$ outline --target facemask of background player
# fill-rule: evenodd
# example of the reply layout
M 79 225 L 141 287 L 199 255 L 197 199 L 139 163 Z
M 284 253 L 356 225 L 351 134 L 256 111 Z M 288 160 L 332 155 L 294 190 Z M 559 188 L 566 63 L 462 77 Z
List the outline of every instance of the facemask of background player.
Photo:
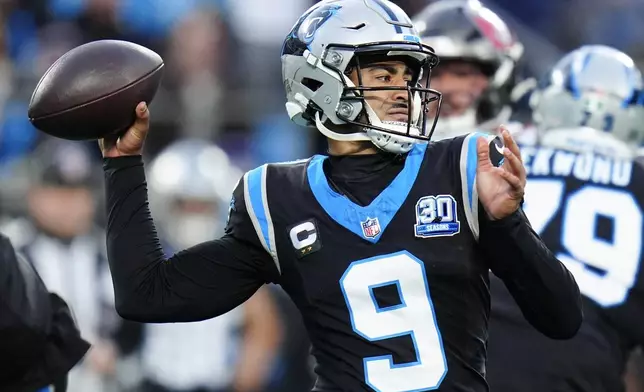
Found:
M 165 225 L 164 229 L 167 241 L 177 251 L 208 241 L 218 238 L 223 234 L 224 225 L 227 209 L 223 208 L 217 203 L 199 200 L 176 200 L 170 211 L 169 219 Z

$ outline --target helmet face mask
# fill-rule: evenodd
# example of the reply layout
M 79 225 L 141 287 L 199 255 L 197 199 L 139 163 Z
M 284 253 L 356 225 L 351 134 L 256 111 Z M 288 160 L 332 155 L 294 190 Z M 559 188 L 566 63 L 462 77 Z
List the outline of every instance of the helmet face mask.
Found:
M 435 113 L 439 109 L 441 97 L 439 92 L 429 88 L 429 77 L 424 85 L 420 84 L 422 74 L 429 75 L 439 61 L 432 48 L 421 43 L 407 16 L 398 7 L 387 1 L 359 0 L 345 0 L 341 2 L 321 2 L 310 10 L 298 21 L 285 41 L 282 53 L 283 79 L 287 94 L 287 110 L 291 119 L 302 126 L 314 126 L 328 138 L 343 141 L 371 141 L 381 149 L 396 153 L 408 152 L 415 143 L 426 142 L 430 139 L 438 116 L 434 116 L 432 125 L 426 123 L 430 105 Z M 383 62 L 403 61 L 411 71 L 412 82 L 397 85 L 365 83 L 365 70 L 374 59 Z M 369 103 L 370 97 L 390 90 L 392 95 L 402 92 L 406 93 L 407 121 L 389 121 L 379 117 Z M 387 8 L 386 17 L 375 9 L 382 4 Z
M 352 83 L 350 79 L 342 78 L 343 90 L 337 112 L 337 117 L 348 124 L 362 129 L 379 131 L 386 134 L 390 133 L 421 141 L 428 141 L 437 119 L 436 115 L 431 126 L 427 127 L 427 115 L 430 111 L 430 105 L 440 106 L 441 94 L 437 91 L 429 88 L 429 81 L 432 68 L 438 63 L 438 59 L 435 55 L 420 61 L 410 58 L 415 53 L 420 53 L 417 48 L 401 47 L 399 43 L 389 43 L 385 42 L 374 45 L 365 45 L 357 48 L 338 45 L 329 46 L 331 53 L 338 53 L 343 50 L 350 50 L 354 53 L 352 64 L 344 72 L 323 59 L 325 66 L 345 76 L 355 70 L 357 84 Z M 364 71 L 374 63 L 398 60 L 408 64 L 413 73 L 411 81 L 405 86 L 387 86 L 381 85 L 373 86 L 365 83 Z M 378 117 L 369 103 L 368 94 L 379 91 L 405 91 L 407 96 L 406 102 L 408 107 L 406 121 L 389 121 Z M 363 108 L 363 113 L 357 117 L 352 116 L 355 105 Z M 390 45 L 391 49 L 383 49 Z M 432 50 L 427 47 L 422 50 Z M 420 81 L 424 79 L 424 86 Z M 425 73 L 428 77 L 422 78 Z M 390 126 L 397 125 L 396 129 Z

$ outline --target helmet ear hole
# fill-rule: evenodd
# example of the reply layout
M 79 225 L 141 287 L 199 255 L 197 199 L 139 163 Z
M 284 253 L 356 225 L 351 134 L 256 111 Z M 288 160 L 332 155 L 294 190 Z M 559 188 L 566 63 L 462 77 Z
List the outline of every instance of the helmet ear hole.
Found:
M 314 79 L 304 77 L 301 82 L 302 84 L 303 85 L 309 89 L 314 92 L 316 91 L 323 86 L 323 82 Z

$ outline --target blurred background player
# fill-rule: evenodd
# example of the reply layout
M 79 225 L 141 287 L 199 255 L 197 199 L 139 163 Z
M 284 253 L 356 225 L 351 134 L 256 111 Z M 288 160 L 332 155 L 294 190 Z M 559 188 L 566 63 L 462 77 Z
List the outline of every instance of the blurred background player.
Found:
M 624 53 L 606 46 L 584 46 L 563 57 L 554 67 L 532 97 L 536 133 L 532 135 L 536 144 L 523 146 L 522 151 L 528 175 L 524 208 L 534 229 L 549 247 L 574 275 L 584 297 L 585 320 L 576 337 L 568 341 L 557 341 L 546 338 L 523 321 L 522 315 L 502 283 L 492 277 L 492 314 L 490 326 L 488 365 L 488 381 L 492 391 L 558 391 L 611 392 L 623 391 L 626 362 L 632 350 L 644 343 L 644 275 L 641 264 L 644 218 L 644 168 L 636 160 L 636 149 L 644 140 L 644 100 L 642 76 L 630 57 Z M 529 141 L 529 133 L 524 132 L 523 139 Z
M 90 145 L 51 138 L 47 138 L 21 166 L 29 180 L 26 201 L 26 215 L 7 222 L 3 229 L 14 241 L 16 247 L 34 267 L 49 290 L 64 299 L 69 305 L 84 339 L 88 340 L 92 346 L 85 358 L 70 372 L 68 386 L 69 392 L 90 390 L 109 391 L 117 389 L 116 368 L 118 355 L 128 353 L 132 334 L 136 335 L 139 324 L 124 321 L 115 313 L 113 293 L 105 252 L 104 233 L 95 220 L 102 193 L 100 164 L 90 149 Z
M 216 392 L 232 390 L 242 392 L 261 391 L 269 386 L 277 360 L 282 328 L 272 294 L 265 286 L 243 305 L 219 317 L 193 323 L 145 324 L 141 351 L 141 364 L 144 381 L 140 390 L 147 392 Z M 151 164 L 148 177 L 150 199 L 167 256 L 200 243 L 223 235 L 230 203 L 229 196 L 242 174 L 221 148 L 207 141 L 195 139 L 184 139 L 173 143 L 161 151 Z
M 181 139 L 172 143 L 161 151 L 151 163 L 149 170 L 149 187 L 151 208 L 158 206 L 155 210 L 155 221 L 159 221 L 159 229 L 168 254 L 217 237 L 223 233 L 229 211 L 230 195 L 243 173 L 237 166 L 232 163 L 227 153 L 215 144 L 205 140 L 195 139 Z
M 87 352 L 89 344 L 82 339 L 66 303 L 57 295 L 49 292 L 32 265 L 16 252 L 9 238 L 0 233 L 0 314 L 2 318 L 0 325 L 0 365 L 2 369 L 0 376 L 0 389 L 4 391 L 32 392 L 38 390 L 53 392 L 65 392 L 67 388 L 67 373 Z
M 518 77 L 519 62 L 523 54 L 524 48 L 504 21 L 494 12 L 475 0 L 441 0 L 431 3 L 412 19 L 419 32 L 422 41 L 432 47 L 440 58 L 440 63 L 431 74 L 431 86 L 443 94 L 440 117 L 432 139 L 437 140 L 465 134 L 478 130 L 492 131 L 509 119 L 512 111 L 510 105 L 510 94 Z

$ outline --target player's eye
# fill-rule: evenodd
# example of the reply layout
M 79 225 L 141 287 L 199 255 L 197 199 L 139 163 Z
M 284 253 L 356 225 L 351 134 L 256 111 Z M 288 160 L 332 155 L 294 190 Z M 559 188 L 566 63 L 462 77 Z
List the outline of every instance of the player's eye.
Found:
M 376 76 L 376 80 L 378 80 L 387 83 L 391 82 L 392 78 L 391 75 L 379 75 L 381 76 Z

